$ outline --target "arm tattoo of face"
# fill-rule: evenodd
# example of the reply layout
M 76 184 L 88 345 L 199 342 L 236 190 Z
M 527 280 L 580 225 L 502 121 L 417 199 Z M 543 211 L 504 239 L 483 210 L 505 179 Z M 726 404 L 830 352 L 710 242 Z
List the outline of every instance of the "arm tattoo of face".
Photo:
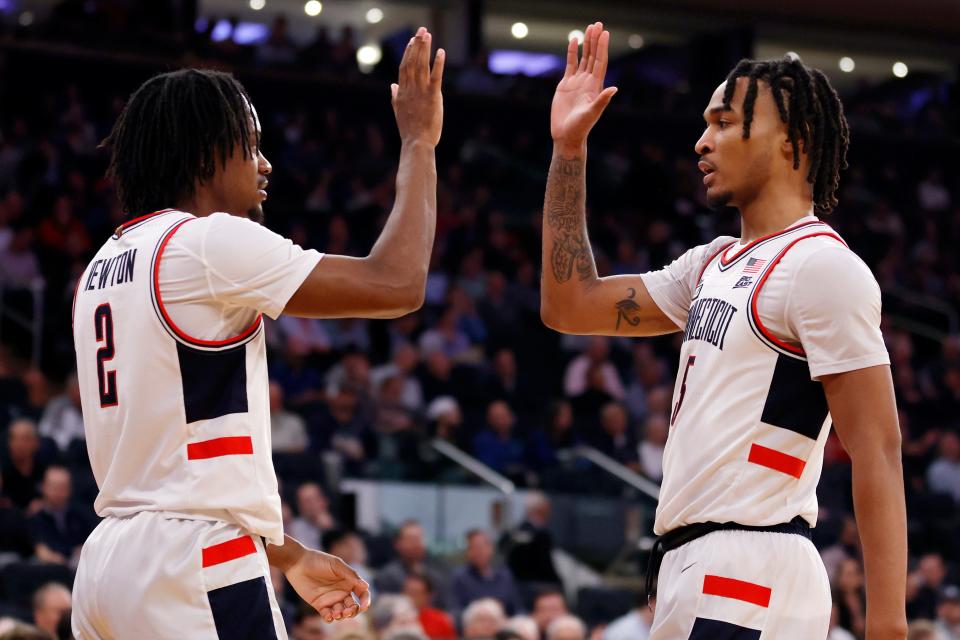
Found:
M 636 290 L 633 288 L 628 288 L 628 296 L 615 304 L 615 307 L 617 312 L 616 331 L 620 331 L 621 321 L 625 321 L 630 325 L 635 327 L 641 322 L 639 317 L 640 307 L 635 301 Z
M 581 281 L 590 278 L 594 269 L 592 255 L 587 237 L 584 207 L 584 160 L 580 158 L 566 159 L 558 156 L 553 159 L 548 179 L 545 208 L 547 221 L 554 234 L 554 241 L 551 255 L 551 264 L 554 277 L 557 282 L 563 283 L 569 280 L 575 267 Z

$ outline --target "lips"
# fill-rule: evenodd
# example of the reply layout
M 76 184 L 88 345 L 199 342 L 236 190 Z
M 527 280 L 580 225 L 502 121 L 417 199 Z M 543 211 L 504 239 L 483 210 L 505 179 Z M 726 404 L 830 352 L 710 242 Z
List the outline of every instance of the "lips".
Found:
M 705 174 L 703 180 L 703 184 L 708 185 L 716 169 L 713 165 L 703 160 L 698 162 L 698 168 Z
M 258 194 L 261 198 L 263 200 L 267 199 L 268 195 L 266 190 L 269 184 L 269 181 L 264 181 L 258 184 Z

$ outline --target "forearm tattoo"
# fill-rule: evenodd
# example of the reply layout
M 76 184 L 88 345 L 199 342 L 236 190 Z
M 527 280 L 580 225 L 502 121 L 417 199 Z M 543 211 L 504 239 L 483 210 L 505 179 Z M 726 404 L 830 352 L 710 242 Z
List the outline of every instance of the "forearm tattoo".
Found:
M 628 293 L 627 297 L 617 302 L 615 306 L 617 314 L 616 326 L 615 330 L 619 331 L 621 326 L 621 322 L 625 321 L 631 326 L 635 327 L 641 322 L 639 317 L 640 307 L 634 299 L 637 291 L 633 288 L 628 288 Z
M 587 235 L 584 205 L 585 182 L 583 158 L 564 159 L 558 155 L 553 158 L 548 177 L 545 205 L 547 222 L 553 234 L 553 245 L 551 255 L 551 265 L 554 278 L 559 283 L 568 282 L 575 267 L 581 281 L 591 277 L 595 269 Z

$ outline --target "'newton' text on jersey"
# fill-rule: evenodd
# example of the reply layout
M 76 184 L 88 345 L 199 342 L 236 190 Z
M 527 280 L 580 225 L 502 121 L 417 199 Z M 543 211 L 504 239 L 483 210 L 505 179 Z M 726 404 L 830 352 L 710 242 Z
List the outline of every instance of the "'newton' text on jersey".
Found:
M 723 350 L 725 337 L 737 308 L 722 299 L 712 298 L 698 299 L 690 309 L 684 335 L 684 342 L 691 340 L 704 340 Z
M 129 282 L 133 279 L 135 260 L 137 249 L 133 248 L 111 258 L 96 260 L 91 267 L 84 287 L 84 291 L 99 289 Z

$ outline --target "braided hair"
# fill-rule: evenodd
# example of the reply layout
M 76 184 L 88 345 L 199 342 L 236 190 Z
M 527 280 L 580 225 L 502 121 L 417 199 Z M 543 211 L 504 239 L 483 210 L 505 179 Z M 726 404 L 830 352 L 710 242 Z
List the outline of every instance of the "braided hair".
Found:
M 724 107 L 729 108 L 736 86 L 737 78 L 746 77 L 749 81 L 743 104 L 743 137 L 749 139 L 759 81 L 767 83 L 770 87 L 781 121 L 787 125 L 789 139 L 793 148 L 793 169 L 800 169 L 800 152 L 809 154 L 810 164 L 807 180 L 813 187 L 814 206 L 817 213 L 828 214 L 837 206 L 836 192 L 839 182 L 839 170 L 847 168 L 846 156 L 849 145 L 849 129 L 838 94 L 821 71 L 807 67 L 793 54 L 777 60 L 741 60 L 728 76 L 723 99 Z
M 256 129 L 251 129 L 250 119 L 257 120 L 246 91 L 232 75 L 210 70 L 185 69 L 158 75 L 148 80 L 135 91 L 101 147 L 110 150 L 110 162 L 107 175 L 115 179 L 120 202 L 127 214 L 138 215 L 177 205 L 194 195 L 197 184 L 213 178 L 218 161 L 224 166 L 239 144 L 246 160 L 256 153 L 251 141 L 251 134 L 256 134 Z

